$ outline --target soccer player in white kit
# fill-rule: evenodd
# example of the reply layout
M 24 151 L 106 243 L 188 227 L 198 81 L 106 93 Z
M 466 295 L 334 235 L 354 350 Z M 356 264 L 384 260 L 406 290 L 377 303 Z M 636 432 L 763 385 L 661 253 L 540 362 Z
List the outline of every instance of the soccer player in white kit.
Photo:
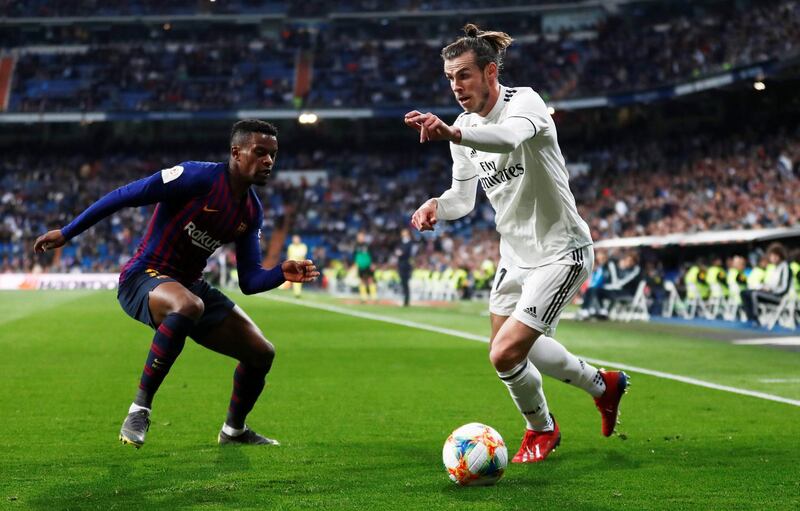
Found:
M 412 217 L 412 223 L 419 231 L 432 230 L 438 220 L 453 220 L 467 215 L 474 207 L 478 183 L 484 189 L 496 213 L 496 227 L 501 236 L 500 247 L 501 258 L 490 295 L 491 336 L 490 360 L 528 425 L 520 449 L 511 462 L 526 463 L 543 461 L 560 443 L 559 427 L 549 410 L 542 388 L 542 373 L 583 389 L 593 397 L 602 417 L 602 434 L 610 437 L 617 422 L 619 402 L 629 382 L 624 372 L 599 370 L 574 356 L 552 337 L 560 317 L 592 270 L 594 255 L 588 225 L 580 218 L 568 182 L 568 172 L 557 140 L 556 127 L 541 97 L 529 87 L 505 87 L 497 81 L 503 55 L 512 38 L 502 32 L 481 31 L 473 24 L 464 26 L 465 35 L 443 49 L 444 71 L 457 100 L 464 110 L 451 127 L 430 112 L 411 111 L 405 115 L 405 124 L 419 132 L 420 142 L 449 141 L 454 166 L 451 188 L 420 206 Z

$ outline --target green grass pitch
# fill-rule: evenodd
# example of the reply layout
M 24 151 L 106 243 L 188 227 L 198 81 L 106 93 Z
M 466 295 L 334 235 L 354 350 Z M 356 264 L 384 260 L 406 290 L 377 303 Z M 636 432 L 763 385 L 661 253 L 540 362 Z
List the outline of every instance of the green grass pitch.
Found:
M 224 418 L 235 362 L 189 343 L 156 397 L 152 427 L 142 450 L 118 444 L 117 434 L 135 390 L 151 337 L 150 330 L 124 315 L 111 292 L 0 292 L 0 509 L 58 510 L 63 509 L 234 509 L 503 510 L 800 509 L 800 407 L 634 373 L 632 391 L 623 399 L 621 435 L 601 437 L 599 417 L 590 398 L 578 390 L 546 377 L 545 390 L 564 437 L 561 446 L 544 464 L 510 466 L 500 484 L 486 488 L 460 488 L 450 484 L 441 465 L 441 446 L 452 429 L 478 420 L 498 429 L 514 453 L 524 428 L 520 416 L 488 361 L 485 344 L 451 336 L 254 297 L 231 293 L 276 346 L 277 356 L 266 390 L 247 422 L 256 430 L 283 441 L 279 448 L 217 447 L 215 438 Z M 800 400 L 800 352 L 731 344 L 692 332 L 648 325 L 562 323 L 556 337 L 578 354 Z M 354 306 L 348 308 L 487 335 L 488 319 L 480 315 L 481 303 L 446 308 Z M 320 299 L 306 295 L 302 303 Z

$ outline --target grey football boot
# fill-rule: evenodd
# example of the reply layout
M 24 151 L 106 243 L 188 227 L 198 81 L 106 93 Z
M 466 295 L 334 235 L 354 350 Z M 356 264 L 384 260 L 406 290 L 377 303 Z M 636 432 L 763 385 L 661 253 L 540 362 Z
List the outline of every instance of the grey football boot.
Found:
M 149 430 L 150 422 L 150 413 L 146 410 L 139 410 L 128 414 L 120 430 L 119 439 L 123 444 L 128 444 L 132 445 L 138 449 L 144 444 L 146 432 Z
M 279 441 L 265 437 L 255 432 L 246 426 L 245 425 L 245 430 L 242 434 L 235 436 L 228 435 L 224 431 L 220 431 L 218 438 L 218 443 L 221 445 L 238 444 L 263 445 L 280 445 Z

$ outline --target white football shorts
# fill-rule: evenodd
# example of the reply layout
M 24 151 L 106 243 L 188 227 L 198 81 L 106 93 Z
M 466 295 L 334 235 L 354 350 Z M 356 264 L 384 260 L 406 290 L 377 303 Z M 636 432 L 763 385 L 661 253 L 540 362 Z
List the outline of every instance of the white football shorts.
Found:
M 501 258 L 490 295 L 489 309 L 492 314 L 503 316 L 511 316 L 530 327 L 546 335 L 551 335 L 555 330 L 562 312 L 566 306 L 571 303 L 583 283 L 593 271 L 594 253 L 591 245 L 574 250 L 554 263 L 534 268 L 519 267 Z

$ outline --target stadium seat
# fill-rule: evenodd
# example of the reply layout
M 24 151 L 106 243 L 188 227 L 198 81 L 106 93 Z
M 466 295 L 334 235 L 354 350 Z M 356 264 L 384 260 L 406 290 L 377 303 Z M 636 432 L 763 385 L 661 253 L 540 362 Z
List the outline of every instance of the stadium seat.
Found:
M 625 322 L 629 322 L 635 320 L 648 321 L 650 317 L 646 292 L 646 280 L 641 280 L 638 285 L 636 291 L 632 297 L 622 297 L 615 300 L 609 312 L 609 318 Z
M 799 311 L 800 313 L 798 298 L 796 290 L 792 287 L 789 292 L 785 294 L 778 305 L 762 304 L 763 311 L 760 317 L 761 323 L 771 330 L 779 325 L 789 329 L 797 329 L 797 316 Z
M 686 307 L 685 319 L 693 319 L 697 317 L 711 319 L 711 316 L 705 300 L 701 296 L 701 294 L 695 283 L 689 283 L 687 286 L 687 296 L 684 302 Z

